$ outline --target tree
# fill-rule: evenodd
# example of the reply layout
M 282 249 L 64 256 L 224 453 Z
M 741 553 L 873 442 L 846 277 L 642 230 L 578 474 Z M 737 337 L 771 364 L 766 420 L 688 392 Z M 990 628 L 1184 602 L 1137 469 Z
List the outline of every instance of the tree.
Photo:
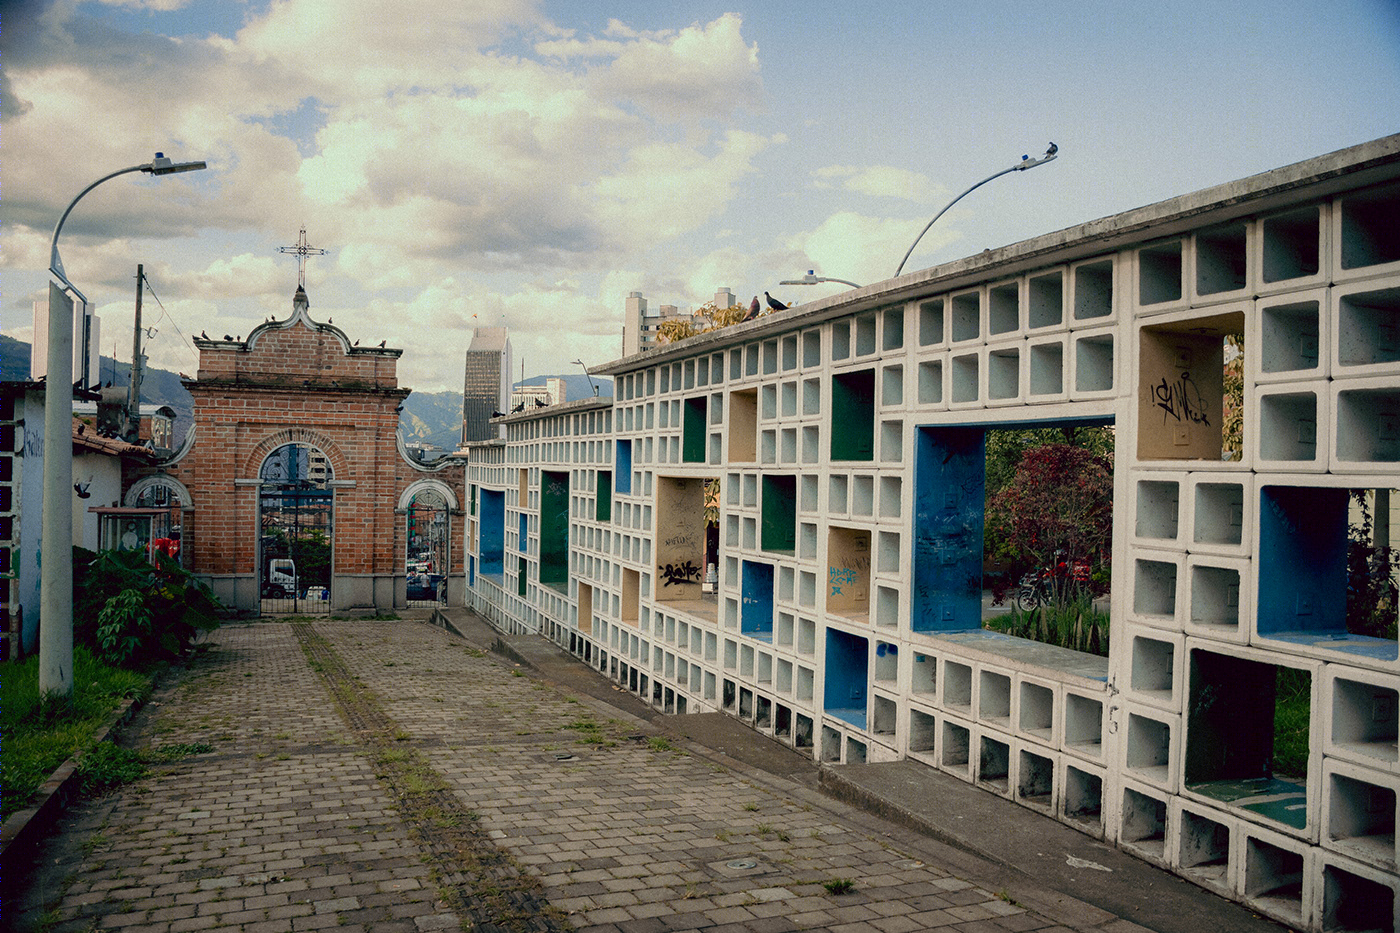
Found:
M 987 522 L 1032 568 L 1058 568 L 1062 562 L 1072 568 L 1076 562 L 1086 562 L 1092 570 L 1104 557 L 1111 543 L 1113 472 L 1111 460 L 1090 450 L 1068 444 L 1054 443 L 1026 450 L 1009 481 L 988 500 Z M 1073 573 L 1052 574 L 1052 595 L 1060 604 L 1080 594 L 1083 584 Z

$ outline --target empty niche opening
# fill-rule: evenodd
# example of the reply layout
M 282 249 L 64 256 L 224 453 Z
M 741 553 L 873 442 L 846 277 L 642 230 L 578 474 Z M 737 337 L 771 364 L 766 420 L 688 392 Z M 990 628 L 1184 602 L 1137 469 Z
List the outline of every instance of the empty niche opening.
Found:
M 891 736 L 895 735 L 897 726 L 897 705 L 894 700 L 877 694 L 873 698 L 873 719 L 871 730 L 874 734 Z
M 1320 213 L 1318 207 L 1309 207 L 1266 218 L 1262 225 L 1262 279 L 1267 283 L 1316 275 L 1320 268 Z
M 1178 536 L 1180 483 L 1173 481 L 1140 480 L 1137 484 L 1136 536 L 1140 538 L 1174 540 Z
M 811 717 L 798 713 L 795 717 L 795 722 L 793 732 L 793 745 L 798 748 L 813 748 L 814 732 L 814 723 Z
M 843 741 L 841 732 L 833 727 L 822 725 L 822 731 L 821 758 L 823 762 L 832 763 L 840 762 Z
M 943 364 L 942 360 L 919 362 L 918 367 L 918 400 L 920 404 L 941 404 L 943 400 Z
M 1019 752 L 1017 791 L 1017 797 L 1022 803 L 1047 809 L 1052 805 L 1053 777 L 1054 767 L 1052 759 L 1024 749 Z
M 1198 543 L 1229 545 L 1242 544 L 1243 512 L 1244 501 L 1242 485 L 1234 483 L 1201 483 L 1196 486 L 1195 501 L 1194 540 Z
M 1264 394 L 1260 397 L 1259 418 L 1260 456 L 1267 460 L 1300 461 L 1315 461 L 1318 455 L 1317 438 L 1317 395 L 1312 392 Z
M 856 621 L 868 622 L 869 614 L 871 577 L 871 534 L 869 530 L 831 526 L 828 535 L 828 585 L 826 603 L 828 612 Z
M 726 678 L 723 682 L 723 695 L 722 700 L 723 708 L 728 711 L 733 712 L 737 711 L 737 686 L 735 682 Z
M 772 700 L 760 695 L 756 697 L 755 718 L 755 724 L 757 728 L 765 730 L 771 729 L 772 723 Z
M 850 321 L 839 321 L 832 324 L 831 333 L 831 357 L 833 361 L 845 360 L 850 356 Z
M 1068 764 L 1065 769 L 1062 810 L 1064 818 L 1071 823 L 1087 824 L 1096 827 L 1102 822 L 1102 777 Z
M 1029 392 L 1031 396 L 1056 395 L 1064 391 L 1064 344 L 1057 341 L 1050 343 L 1032 344 L 1029 348 Z
M 740 687 L 739 692 L 738 712 L 739 718 L 751 722 L 753 718 L 754 694 L 750 689 L 744 687 Z
M 941 763 L 944 768 L 965 773 L 970 763 L 970 731 L 966 728 L 950 721 L 945 720 L 943 724 L 941 750 Z
M 1196 254 L 1196 289 L 1199 294 L 1204 295 L 1243 289 L 1246 284 L 1246 225 L 1241 221 L 1197 233 L 1195 238 Z
M 1079 320 L 1088 320 L 1110 316 L 1113 310 L 1113 259 L 1104 259 L 1099 261 L 1087 262 L 1074 268 L 1074 319 Z
M 874 678 L 877 683 L 893 686 L 897 683 L 899 662 L 898 649 L 897 645 L 877 640 Z
M 1028 283 L 1028 324 L 1031 329 L 1060 325 L 1064 318 L 1064 276 L 1060 271 L 1030 277 Z
M 1228 883 L 1227 875 L 1230 849 L 1230 830 L 1227 825 L 1187 810 L 1182 810 L 1178 848 L 1178 864 L 1183 874 L 1198 883 L 1219 888 L 1226 887 Z
M 1138 251 L 1139 283 L 1139 304 L 1148 305 L 1180 300 L 1183 295 L 1182 274 L 1182 242 L 1177 240 L 1143 248 Z
M 972 670 L 970 666 L 947 660 L 944 671 L 944 691 L 943 702 L 945 706 L 966 711 L 971 710 L 972 680 Z
M 1262 907 L 1287 916 L 1302 916 L 1302 890 L 1305 864 L 1302 853 L 1280 847 L 1253 836 L 1248 836 L 1245 842 L 1244 891 L 1245 899 Z
M 991 351 L 988 355 L 988 397 L 993 400 L 1017 399 L 1020 393 L 1020 348 L 1004 348 Z
M 611 518 L 612 506 L 612 471 L 598 471 L 596 485 L 596 497 L 595 520 L 599 522 L 609 522 Z
M 1365 862 L 1394 868 L 1396 863 L 1395 832 L 1396 794 L 1392 788 L 1339 773 L 1330 773 L 1328 777 L 1328 814 L 1327 837 L 1335 847 L 1347 852 Z
M 742 562 L 741 601 L 740 623 L 742 633 L 766 641 L 772 641 L 774 613 L 774 568 L 772 564 L 746 560 Z
M 1114 372 L 1114 342 L 1112 334 L 1102 334 L 1084 337 L 1076 337 L 1074 341 L 1075 353 L 1075 392 L 1093 392 L 1108 391 L 1113 388 Z
M 1381 761 L 1393 767 L 1400 763 L 1400 757 L 1397 753 L 1397 712 L 1400 696 L 1395 689 L 1339 677 L 1335 681 L 1332 709 L 1332 741 L 1337 747 L 1353 754 Z
M 1391 545 L 1389 519 L 1394 490 L 1266 486 L 1260 489 L 1257 624 L 1260 636 L 1391 661 L 1397 659 L 1397 552 Z
M 875 392 L 875 373 L 873 369 L 834 374 L 832 378 L 831 425 L 840 427 L 831 431 L 831 459 L 839 461 L 870 461 L 874 459 Z
M 979 686 L 979 706 L 978 710 L 980 719 L 1006 728 L 1010 727 L 1010 710 L 1011 696 L 1009 675 L 983 669 L 980 673 Z
M 911 754 L 920 755 L 932 755 L 935 751 L 935 747 L 938 724 L 936 717 L 918 710 L 910 710 L 910 721 L 908 747 Z
M 1131 788 L 1124 788 L 1121 820 L 1120 841 L 1131 848 L 1161 860 L 1165 853 L 1166 805 L 1164 801 Z
M 1134 692 L 1169 701 L 1173 689 L 1174 671 L 1174 648 L 1173 643 L 1135 635 L 1132 640 L 1132 653 L 1130 682 Z
M 729 398 L 728 439 L 730 460 L 736 462 L 752 462 L 756 460 L 757 446 L 758 402 L 756 389 L 731 392 Z
M 1260 368 L 1263 373 L 1305 372 L 1319 367 L 1319 300 L 1306 300 L 1282 304 L 1260 305 Z
M 1165 783 L 1169 778 L 1171 730 L 1171 724 L 1135 713 L 1129 713 L 1125 757 L 1126 767 L 1142 776 Z
M 1020 686 L 1020 716 L 1019 729 L 1025 733 L 1047 741 L 1052 741 L 1054 702 L 1054 694 L 1051 688 L 1031 682 L 1022 682 Z
M 760 541 L 762 550 L 785 552 L 792 552 L 796 550 L 797 516 L 797 477 L 793 475 L 770 474 L 765 473 L 762 478 L 761 517 Z
M 861 315 L 856 321 L 856 355 L 861 356 L 872 354 L 877 350 L 876 337 L 876 318 L 874 314 Z
M 823 704 L 827 714 L 843 720 L 860 729 L 867 729 L 868 639 L 828 627 L 826 639 L 826 662 Z
M 1341 202 L 1341 265 L 1344 270 L 1392 262 L 1400 260 L 1400 228 L 1394 221 L 1400 214 L 1400 186 L 1393 185 L 1345 197 Z
M 1190 652 L 1190 681 L 1186 719 L 1185 781 L 1190 790 L 1217 801 L 1298 830 L 1307 825 L 1307 786 L 1311 708 L 1311 673 L 1301 670 L 1195 649 Z
M 941 344 L 945 339 L 945 303 L 942 297 L 919 304 L 919 342 L 921 346 L 927 346 Z
M 1009 790 L 1010 748 L 1007 743 L 986 735 L 979 738 L 979 752 L 977 778 L 977 782 L 1005 796 Z
M 1233 460 L 1240 458 L 1242 418 L 1244 314 L 1233 312 L 1140 329 L 1140 348 L 1138 457 L 1142 460 L 1171 459 Z
M 952 340 L 955 342 L 978 339 L 981 335 L 980 317 L 981 313 L 981 293 L 975 291 L 953 296 L 950 301 L 951 307 L 951 322 Z
M 789 335 L 783 338 L 781 345 L 782 369 L 786 372 L 797 368 L 798 362 L 798 335 Z
M 1336 424 L 1336 453 L 1339 461 L 1393 464 L 1400 461 L 1400 390 L 1393 388 L 1345 390 L 1338 393 Z
M 776 704 L 774 709 L 773 730 L 775 736 L 781 738 L 790 738 L 792 734 L 792 726 L 793 720 L 791 707 L 781 704 Z
M 866 743 L 852 736 L 847 736 L 846 741 L 846 764 L 864 764 L 867 760 L 867 747 Z
M 1196 565 L 1191 568 L 1191 594 L 1190 621 L 1197 625 L 1218 626 L 1237 631 L 1240 621 L 1240 572 L 1237 568 Z
M 955 403 L 976 402 L 979 398 L 980 392 L 979 381 L 980 361 L 976 353 L 952 357 L 950 374 L 951 382 L 951 400 Z
M 1351 872 L 1337 865 L 1327 864 L 1323 870 L 1322 929 L 1329 931 L 1360 931 L 1393 930 L 1395 922 L 1394 910 L 1395 890 L 1390 886 Z
M 995 335 L 1013 332 L 1020 329 L 1019 286 L 1015 281 L 992 286 L 988 292 L 989 320 L 989 334 Z
M 1101 701 L 1067 692 L 1065 696 L 1064 731 L 1066 747 L 1095 756 L 1100 755 L 1102 751 L 1102 733 L 1103 707 Z
M 911 680 L 911 688 L 914 694 L 932 696 L 936 694 L 937 678 L 937 660 L 934 656 L 916 653 L 913 656 Z
M 620 618 L 622 622 L 635 626 L 639 624 L 640 606 L 640 573 L 635 570 L 623 568 L 622 573 L 622 594 L 620 612 Z
M 582 634 L 592 635 L 592 618 L 593 612 L 592 607 L 593 603 L 592 599 L 593 589 L 591 585 L 580 582 L 578 586 L 577 605 L 578 612 L 577 627 Z
M 819 367 L 821 363 L 821 333 L 817 329 L 802 333 L 802 364 L 804 368 Z

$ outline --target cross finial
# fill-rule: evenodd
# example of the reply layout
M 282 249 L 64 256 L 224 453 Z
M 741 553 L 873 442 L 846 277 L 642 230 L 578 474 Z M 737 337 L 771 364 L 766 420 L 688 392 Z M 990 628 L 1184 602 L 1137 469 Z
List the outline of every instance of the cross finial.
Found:
M 298 281 L 299 287 L 304 289 L 305 279 L 305 266 L 307 257 L 314 255 L 324 255 L 326 250 L 309 246 L 307 242 L 306 230 L 303 226 L 300 230 L 298 243 L 294 246 L 277 247 L 279 253 L 296 255 L 298 259 Z

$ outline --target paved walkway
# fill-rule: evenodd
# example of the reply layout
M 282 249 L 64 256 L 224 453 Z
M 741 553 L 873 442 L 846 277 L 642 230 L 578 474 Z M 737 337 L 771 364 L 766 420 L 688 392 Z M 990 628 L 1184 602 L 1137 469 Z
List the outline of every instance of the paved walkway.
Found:
M 1030 886 L 1008 890 L 979 877 L 976 860 L 939 858 L 946 850 L 780 776 L 750 769 L 661 733 L 655 726 L 582 692 L 569 691 L 454 634 L 417 622 L 319 620 L 229 625 L 214 633 L 212 648 L 167 682 L 139 716 L 129 741 L 156 748 L 213 747 L 157 768 L 138 784 L 71 810 L 42 854 L 20 904 L 5 903 L 5 921 L 49 930 L 194 931 L 402 930 L 765 931 L 812 930 L 873 933 L 942 929 L 964 933 L 1073 929 L 1123 933 L 1144 929 L 1111 914 Z

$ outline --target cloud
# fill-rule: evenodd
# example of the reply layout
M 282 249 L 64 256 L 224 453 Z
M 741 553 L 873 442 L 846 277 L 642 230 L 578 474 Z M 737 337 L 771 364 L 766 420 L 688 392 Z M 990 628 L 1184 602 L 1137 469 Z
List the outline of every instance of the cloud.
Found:
M 821 274 L 866 284 L 890 277 L 926 221 L 864 216 L 853 212 L 838 212 L 829 217 L 813 230 L 796 235 L 789 240 L 789 245 L 809 258 L 811 267 L 819 269 Z M 919 243 L 919 249 L 911 259 L 911 269 L 919 268 L 918 255 L 926 255 L 961 238 L 961 234 L 946 228 L 930 230 Z
M 846 190 L 874 197 L 902 199 L 927 205 L 937 198 L 946 198 L 948 189 L 933 182 L 924 174 L 891 166 L 876 165 L 863 167 L 835 165 L 821 168 L 812 172 L 815 186 L 821 189 L 840 187 Z

